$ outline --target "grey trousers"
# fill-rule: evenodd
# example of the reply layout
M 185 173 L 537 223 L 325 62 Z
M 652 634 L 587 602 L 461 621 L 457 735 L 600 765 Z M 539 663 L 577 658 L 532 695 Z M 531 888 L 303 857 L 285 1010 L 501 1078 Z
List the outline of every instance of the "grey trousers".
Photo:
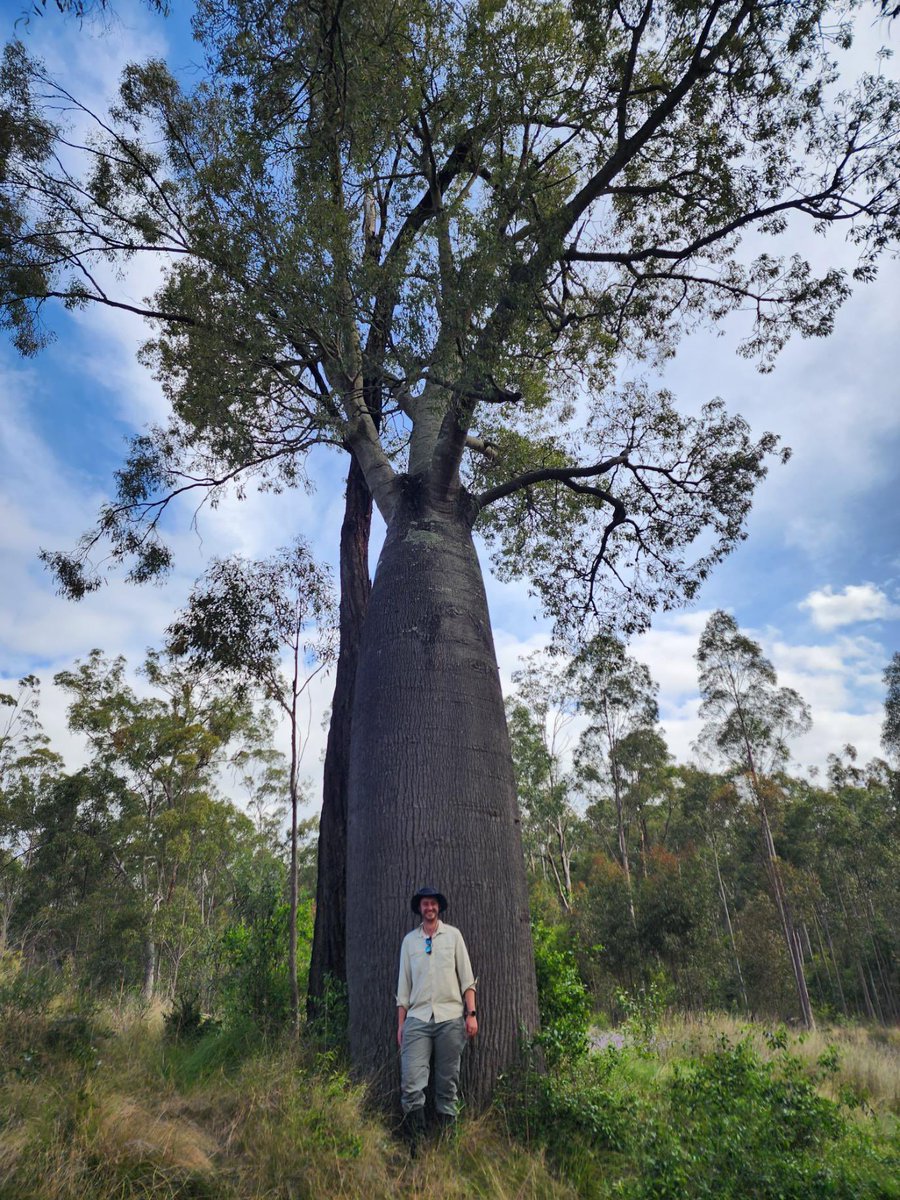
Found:
M 439 1113 L 455 1116 L 461 1056 L 465 1041 L 465 1019 L 461 1017 L 443 1022 L 425 1022 L 409 1016 L 404 1022 L 401 1052 L 401 1106 L 405 1114 L 423 1106 L 425 1102 L 424 1092 L 429 1079 L 432 1050 L 434 1055 L 436 1108 Z

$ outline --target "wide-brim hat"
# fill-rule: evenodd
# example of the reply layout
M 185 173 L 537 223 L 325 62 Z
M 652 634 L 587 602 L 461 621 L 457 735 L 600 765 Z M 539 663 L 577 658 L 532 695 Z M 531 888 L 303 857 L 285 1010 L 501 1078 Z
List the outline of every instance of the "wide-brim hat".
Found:
M 442 914 L 447 908 L 447 899 L 443 894 L 434 888 L 430 887 L 422 887 L 411 897 L 411 906 L 414 913 L 420 914 L 420 900 L 427 897 L 434 897 L 438 902 L 439 910 Z

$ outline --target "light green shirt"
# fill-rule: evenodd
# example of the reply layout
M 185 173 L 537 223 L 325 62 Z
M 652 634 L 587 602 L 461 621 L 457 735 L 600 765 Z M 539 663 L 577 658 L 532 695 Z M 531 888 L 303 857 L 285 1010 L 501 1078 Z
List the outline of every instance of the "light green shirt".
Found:
M 407 1010 L 407 1015 L 425 1021 L 433 1020 L 440 1022 L 460 1017 L 463 1012 L 463 994 L 477 986 L 463 938 L 458 929 L 439 921 L 433 937 L 431 954 L 426 953 L 426 939 L 421 925 L 407 934 L 402 942 L 396 1003 Z

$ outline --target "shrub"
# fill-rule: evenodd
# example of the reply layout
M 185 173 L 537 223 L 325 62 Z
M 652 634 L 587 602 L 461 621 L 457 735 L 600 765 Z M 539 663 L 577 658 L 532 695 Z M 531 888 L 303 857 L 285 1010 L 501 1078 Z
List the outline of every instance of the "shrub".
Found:
M 782 1048 L 774 1058 L 765 1062 L 748 1037 L 733 1045 L 723 1038 L 713 1053 L 677 1062 L 655 1105 L 638 1127 L 632 1152 L 638 1173 L 621 1191 L 628 1200 L 743 1200 L 751 1196 L 759 1200 L 885 1200 L 900 1193 L 890 1165 L 866 1132 L 850 1122 L 842 1106 L 818 1094 L 817 1085 L 822 1075 L 832 1073 L 832 1062 L 826 1061 L 818 1071 L 807 1072 L 800 1059 Z
M 562 944 L 560 931 L 537 920 L 532 922 L 532 934 L 534 949 L 541 1031 L 535 1042 L 541 1047 L 548 1065 L 553 1066 L 565 1060 L 579 1057 L 588 1050 L 588 1031 L 591 1009 L 586 989 L 580 977 L 573 953 Z
M 171 1010 L 163 1016 L 165 1035 L 170 1039 L 186 1041 L 194 1041 L 202 1036 L 219 1028 L 219 1023 L 203 1011 L 198 991 L 189 990 L 176 995 Z

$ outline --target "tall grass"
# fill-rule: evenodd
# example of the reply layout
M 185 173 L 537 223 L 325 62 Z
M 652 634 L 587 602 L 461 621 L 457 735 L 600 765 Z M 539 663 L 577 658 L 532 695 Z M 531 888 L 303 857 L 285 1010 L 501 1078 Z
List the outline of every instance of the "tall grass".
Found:
M 835 1099 L 856 1097 L 858 1102 L 876 1111 L 900 1116 L 900 1028 L 862 1025 L 823 1025 L 814 1032 L 790 1033 L 785 1030 L 741 1021 L 722 1014 L 708 1014 L 701 1017 L 682 1016 L 669 1020 L 658 1031 L 659 1054 L 663 1060 L 674 1060 L 687 1052 L 711 1050 L 722 1037 L 732 1042 L 748 1037 L 764 1060 L 771 1060 L 785 1046 L 811 1067 L 833 1055 L 838 1069 L 819 1083 L 823 1093 Z
M 548 1170 L 540 1153 L 529 1153 L 506 1139 L 491 1120 L 465 1122 L 453 1141 L 431 1146 L 414 1162 L 383 1120 L 367 1111 L 363 1091 L 330 1063 L 302 1044 L 267 1043 L 245 1031 L 217 1031 L 191 1044 L 167 1042 L 158 1013 L 138 1010 L 81 1014 L 74 1022 L 62 996 L 40 1010 L 11 1019 L 12 1008 L 0 1004 L 0 1198 L 6 1200 L 292 1200 L 346 1197 L 382 1200 L 398 1197 L 461 1200 L 465 1197 L 534 1200 L 573 1200 L 576 1193 Z
M 456 1135 L 412 1160 L 384 1120 L 367 1110 L 364 1094 L 330 1058 L 318 1055 L 313 1045 L 267 1041 L 247 1027 L 213 1031 L 192 1041 L 167 1038 L 160 1012 L 126 1005 L 99 1010 L 34 978 L 0 993 L 0 1197 L 5 1200 L 322 1200 L 337 1197 L 370 1200 L 573 1200 L 584 1197 L 669 1200 L 786 1197 L 802 1200 L 882 1200 L 900 1196 L 896 1109 L 898 1070 L 896 1041 L 849 1028 L 800 1040 L 715 1018 L 701 1024 L 682 1021 L 657 1030 L 654 1048 L 604 1050 L 541 1077 L 527 1071 L 507 1084 L 503 1102 L 484 1118 L 463 1120 Z

